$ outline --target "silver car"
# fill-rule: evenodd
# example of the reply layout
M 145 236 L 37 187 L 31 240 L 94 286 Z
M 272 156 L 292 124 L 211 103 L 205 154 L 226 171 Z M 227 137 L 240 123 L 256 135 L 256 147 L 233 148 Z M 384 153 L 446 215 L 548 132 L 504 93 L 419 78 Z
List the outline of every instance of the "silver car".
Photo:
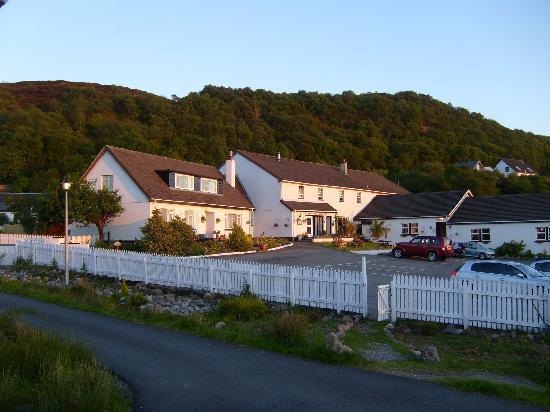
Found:
M 550 286 L 550 277 L 527 265 L 520 263 L 509 261 L 485 260 L 481 261 L 477 260 L 472 260 L 466 262 L 450 274 L 459 279 L 473 280 L 502 281 L 533 281 L 542 283 Z
M 547 276 L 550 277 L 550 259 L 546 259 L 544 260 L 538 260 L 531 263 L 530 266 L 531 267 L 537 270 Z
M 482 244 L 475 242 L 466 242 L 461 244 L 460 249 L 457 251 L 459 256 L 476 258 L 483 259 L 491 258 L 495 257 L 495 251 L 492 249 L 486 247 Z

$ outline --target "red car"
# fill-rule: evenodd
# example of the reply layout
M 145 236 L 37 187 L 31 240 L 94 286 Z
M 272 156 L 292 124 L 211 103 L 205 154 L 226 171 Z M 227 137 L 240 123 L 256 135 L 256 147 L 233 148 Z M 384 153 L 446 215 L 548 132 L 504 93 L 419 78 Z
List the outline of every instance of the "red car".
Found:
M 454 255 L 453 247 L 448 238 L 436 236 L 416 236 L 408 242 L 400 242 L 395 245 L 392 251 L 393 256 L 397 258 L 418 256 L 421 257 L 426 257 L 431 263 L 439 259 L 443 260 Z

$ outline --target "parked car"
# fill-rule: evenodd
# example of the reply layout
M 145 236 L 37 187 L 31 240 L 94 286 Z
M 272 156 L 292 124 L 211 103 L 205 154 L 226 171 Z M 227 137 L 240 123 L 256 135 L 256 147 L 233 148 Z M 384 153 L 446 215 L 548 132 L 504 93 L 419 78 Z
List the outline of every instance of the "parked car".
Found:
M 487 260 L 480 261 L 478 260 L 470 260 L 461 265 L 451 273 L 451 276 L 459 279 L 497 281 L 497 280 L 508 281 L 535 281 L 550 285 L 550 277 L 527 265 L 520 263 L 509 261 Z
M 395 245 L 392 251 L 393 256 L 397 258 L 418 256 L 419 257 L 426 257 L 431 263 L 439 259 L 443 260 L 454 255 L 454 251 L 449 239 L 438 236 L 416 236 L 408 242 L 400 242 Z
M 462 257 L 472 257 L 481 259 L 485 259 L 490 258 L 495 256 L 495 251 L 492 249 L 486 247 L 482 244 L 475 242 L 465 242 L 463 243 L 455 243 L 454 248 L 455 256 Z
M 550 259 L 546 259 L 542 260 L 538 260 L 531 263 L 530 266 L 535 269 L 547 276 L 550 276 Z

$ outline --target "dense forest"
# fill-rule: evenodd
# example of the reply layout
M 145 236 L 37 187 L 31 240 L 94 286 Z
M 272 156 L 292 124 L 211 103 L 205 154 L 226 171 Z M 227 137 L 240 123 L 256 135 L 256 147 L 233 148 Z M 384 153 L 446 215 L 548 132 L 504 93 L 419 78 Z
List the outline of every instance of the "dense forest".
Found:
M 269 154 L 280 152 L 285 157 L 335 164 L 345 157 L 352 168 L 377 171 L 413 191 L 444 190 L 470 188 L 477 194 L 550 191 L 550 138 L 507 128 L 478 114 L 440 102 L 426 95 L 408 92 L 394 94 L 345 92 L 337 95 L 304 92 L 292 93 L 275 93 L 263 90 L 237 89 L 207 86 L 200 92 L 169 99 L 125 87 L 57 81 L 51 82 L 0 83 L 0 183 L 9 183 L 18 191 L 43 191 L 48 185 L 59 182 L 64 176 L 82 173 L 103 145 L 108 144 L 217 166 L 231 149 L 243 149 Z M 486 166 L 494 166 L 501 157 L 525 159 L 541 173 L 541 177 L 504 179 L 493 173 L 480 173 L 452 167 L 452 163 L 479 158 Z

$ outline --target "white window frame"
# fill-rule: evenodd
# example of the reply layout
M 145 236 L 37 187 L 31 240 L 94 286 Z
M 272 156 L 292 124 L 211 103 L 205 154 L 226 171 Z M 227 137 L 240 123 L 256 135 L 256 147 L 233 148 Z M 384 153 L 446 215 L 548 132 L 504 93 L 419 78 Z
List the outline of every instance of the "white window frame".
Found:
M 403 235 L 405 236 L 410 234 L 410 227 L 408 223 L 402 223 L 401 227 L 402 225 L 401 235 Z
M 550 241 L 550 227 L 536 227 L 536 241 Z
M 174 219 L 175 215 L 174 211 L 173 209 L 159 208 L 159 211 L 163 220 L 167 222 L 169 222 Z
M 489 242 L 491 241 L 491 237 L 490 228 L 484 227 L 486 228 L 475 228 L 471 229 L 471 241 L 474 242 Z
M 417 223 L 410 223 L 409 234 L 415 236 L 419 234 L 419 224 Z
M 114 181 L 114 176 L 112 175 L 101 175 L 100 178 L 100 189 L 105 190 L 113 191 Z
M 323 199 L 324 201 L 324 193 L 323 188 L 318 188 L 318 192 L 317 196 L 318 200 L 322 201 Z
M 401 235 L 404 236 L 415 236 L 419 235 L 419 225 L 417 222 L 413 223 L 410 222 L 406 223 L 402 223 L 402 228 Z
M 201 188 L 200 188 L 202 192 L 211 193 L 217 193 L 217 180 L 208 178 L 201 178 Z M 207 183 L 212 186 L 210 188 L 206 189 Z
M 304 199 L 305 197 L 305 189 L 303 185 L 299 185 L 301 186 L 298 186 L 298 199 Z
M 194 176 L 176 173 L 175 176 L 174 186 L 178 189 L 189 190 L 194 190 Z M 179 179 L 181 178 L 187 178 L 187 186 L 183 186 L 179 184 Z
M 359 192 L 357 194 L 357 203 L 361 204 L 362 202 L 362 194 L 363 193 Z
M 339 202 L 344 202 L 345 200 L 345 191 L 343 190 L 339 190 Z
M 186 210 L 185 213 L 185 222 L 194 229 L 195 227 L 194 214 L 194 210 Z
M 236 222 L 237 225 L 242 227 L 242 216 L 241 214 L 233 213 L 226 213 L 225 216 L 225 226 L 226 230 L 233 230 L 233 226 Z

